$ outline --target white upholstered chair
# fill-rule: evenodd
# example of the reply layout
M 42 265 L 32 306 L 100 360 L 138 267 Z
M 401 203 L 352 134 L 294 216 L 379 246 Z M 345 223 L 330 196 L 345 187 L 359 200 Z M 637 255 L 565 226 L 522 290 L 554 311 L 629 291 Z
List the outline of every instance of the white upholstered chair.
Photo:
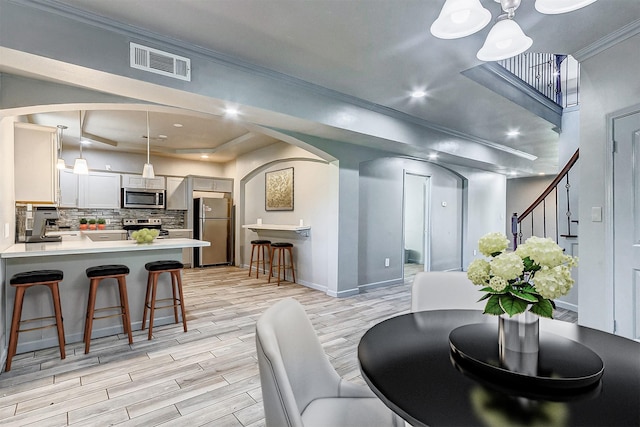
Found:
M 302 306 L 295 299 L 289 298 L 278 302 L 266 310 L 259 319 L 256 326 L 256 344 L 265 416 L 266 427 L 330 427 L 353 426 L 373 427 L 384 426 L 404 426 L 404 421 L 390 410 L 366 387 L 347 382 L 340 377 L 330 363 Z
M 483 310 L 486 302 L 477 302 L 484 295 L 479 291 L 480 287 L 474 285 L 467 277 L 466 272 L 418 272 L 415 277 L 412 285 L 411 308 L 412 312 L 431 310 L 448 309 L 472 309 Z

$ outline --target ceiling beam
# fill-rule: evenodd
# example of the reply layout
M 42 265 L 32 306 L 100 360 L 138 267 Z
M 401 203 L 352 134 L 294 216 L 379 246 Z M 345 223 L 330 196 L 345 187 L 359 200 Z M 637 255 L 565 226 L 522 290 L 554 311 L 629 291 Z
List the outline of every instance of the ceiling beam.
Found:
M 248 132 L 240 136 L 217 146 L 213 148 L 191 149 L 180 149 L 172 150 L 173 153 L 180 154 L 208 154 L 213 153 L 239 145 L 249 140 L 255 136 L 252 132 Z

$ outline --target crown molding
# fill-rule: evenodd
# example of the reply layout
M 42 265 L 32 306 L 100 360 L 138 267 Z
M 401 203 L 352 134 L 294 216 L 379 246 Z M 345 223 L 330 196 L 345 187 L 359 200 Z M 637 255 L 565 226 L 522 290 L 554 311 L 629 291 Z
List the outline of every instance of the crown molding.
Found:
M 636 35 L 640 34 L 640 19 L 628 24 L 613 32 L 593 43 L 577 51 L 572 55 L 578 62 L 582 62 L 627 39 Z

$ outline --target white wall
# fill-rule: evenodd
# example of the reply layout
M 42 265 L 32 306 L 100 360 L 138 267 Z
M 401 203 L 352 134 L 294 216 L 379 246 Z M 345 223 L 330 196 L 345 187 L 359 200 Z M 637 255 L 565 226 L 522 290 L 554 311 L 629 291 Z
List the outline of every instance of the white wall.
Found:
M 608 148 L 607 121 L 607 114 L 638 104 L 640 100 L 640 79 L 637 74 L 640 69 L 640 56 L 637 51 L 640 44 L 640 35 L 636 35 L 591 57 L 581 60 L 580 163 L 580 246 L 579 277 L 580 283 L 579 306 L 579 324 L 611 332 L 613 328 L 613 317 L 612 228 L 611 160 L 612 156 Z M 591 207 L 603 207 L 603 222 L 591 222 Z M 615 224 L 616 227 L 630 227 L 630 224 Z
M 499 232 L 504 231 L 506 202 L 506 179 L 504 175 L 458 167 L 451 167 L 466 179 L 464 193 L 466 204 L 464 209 L 463 226 L 463 269 L 466 270 L 467 266 L 476 258 L 483 258 L 479 252 L 474 254 L 478 247 L 477 242 L 481 237 L 490 232 Z
M 279 242 L 286 241 L 294 244 L 294 253 L 296 269 L 296 278 L 299 283 L 327 292 L 329 288 L 328 263 L 330 225 L 334 220 L 335 213 L 331 211 L 332 201 L 336 196 L 330 185 L 331 166 L 327 162 L 308 152 L 292 145 L 284 143 L 278 143 L 239 157 L 235 163 L 235 169 L 238 176 L 240 198 L 235 202 L 239 208 L 237 226 L 239 252 L 238 265 L 248 266 L 251 254 L 251 246 L 250 241 L 259 238 Z M 294 167 L 294 211 L 265 211 L 265 172 Z M 291 232 L 267 231 L 255 232 L 242 228 L 242 224 L 254 224 L 259 217 L 265 224 L 298 225 L 300 220 L 312 227 L 309 238 Z

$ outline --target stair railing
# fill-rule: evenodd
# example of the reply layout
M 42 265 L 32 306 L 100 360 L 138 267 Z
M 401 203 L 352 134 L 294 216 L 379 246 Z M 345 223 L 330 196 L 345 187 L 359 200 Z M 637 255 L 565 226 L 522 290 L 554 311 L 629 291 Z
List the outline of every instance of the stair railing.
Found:
M 572 56 L 544 53 L 528 52 L 497 62 L 502 66 L 542 94 L 564 108 L 579 104 L 579 77 L 580 71 L 579 64 Z
M 555 240 L 558 244 L 559 237 L 568 238 L 575 238 L 578 236 L 573 234 L 571 228 L 572 224 L 577 224 L 577 220 L 572 220 L 571 203 L 570 193 L 571 185 L 569 179 L 569 173 L 579 158 L 579 150 L 577 150 L 560 172 L 540 195 L 519 217 L 517 213 L 514 213 L 511 219 L 511 225 L 513 237 L 513 248 L 516 249 L 518 244 L 522 242 L 523 233 L 522 229 L 524 220 L 530 221 L 531 231 L 531 235 L 534 235 L 534 221 L 535 217 L 534 212 L 538 207 L 542 205 L 542 237 L 547 237 L 547 222 L 548 218 L 547 211 L 547 200 L 549 196 L 555 197 L 553 213 L 555 224 Z M 559 221 L 558 214 L 559 209 L 558 202 L 558 186 L 565 180 L 566 204 L 567 233 L 559 235 L 558 230 Z

